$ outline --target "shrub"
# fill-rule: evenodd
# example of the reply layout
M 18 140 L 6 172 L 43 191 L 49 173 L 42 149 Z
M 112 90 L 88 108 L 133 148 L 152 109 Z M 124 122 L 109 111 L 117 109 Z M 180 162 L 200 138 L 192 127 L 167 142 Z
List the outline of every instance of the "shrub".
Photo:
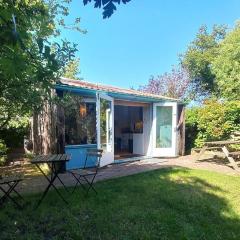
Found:
M 6 154 L 8 149 L 4 141 L 0 139 L 0 165 L 4 165 L 4 164 L 6 160 L 7 156 Z
M 29 119 L 28 115 L 20 117 L 16 117 L 16 118 L 11 120 L 5 127 L 0 130 L 0 139 L 4 140 L 8 148 L 12 149 L 14 148 L 23 147 L 24 140 L 24 136 L 28 134 L 29 130 L 28 131 L 29 123 Z
M 194 107 L 195 108 L 187 109 L 186 112 L 186 142 L 185 140 L 186 153 L 190 153 L 192 147 L 193 148 L 195 145 L 195 139 L 197 138 L 198 132 L 198 108 Z
M 240 130 L 240 101 L 234 101 L 222 102 L 215 100 L 207 100 L 203 106 L 187 110 L 186 119 L 186 142 L 190 141 L 194 142 L 193 146 L 201 147 L 205 141 L 209 141 L 229 139 L 232 132 Z M 188 146 L 186 143 L 186 148 Z

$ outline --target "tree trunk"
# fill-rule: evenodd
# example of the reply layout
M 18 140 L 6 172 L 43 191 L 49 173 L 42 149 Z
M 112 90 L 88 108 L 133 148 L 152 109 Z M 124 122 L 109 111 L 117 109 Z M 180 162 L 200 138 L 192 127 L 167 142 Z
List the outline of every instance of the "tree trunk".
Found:
M 46 102 L 40 112 L 34 112 L 31 121 L 31 134 L 30 134 L 33 145 L 33 153 L 38 154 L 48 154 L 55 153 L 57 152 L 56 135 L 56 107 L 53 103 L 49 102 Z

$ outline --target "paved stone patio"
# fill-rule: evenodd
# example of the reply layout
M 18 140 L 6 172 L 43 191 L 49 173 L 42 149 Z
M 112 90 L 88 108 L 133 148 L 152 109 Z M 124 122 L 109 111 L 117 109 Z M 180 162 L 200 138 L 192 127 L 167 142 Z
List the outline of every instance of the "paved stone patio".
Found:
M 163 168 L 174 167 L 182 167 L 196 169 L 203 169 L 231 175 L 240 175 L 237 172 L 227 165 L 227 162 L 223 159 L 214 159 L 211 154 L 206 154 L 200 161 L 196 162 L 194 156 L 190 155 L 182 157 L 176 158 L 165 159 L 159 158 L 155 158 L 147 159 L 139 161 L 108 165 L 100 170 L 97 176 L 96 181 L 101 181 L 107 179 L 115 178 L 130 175 L 152 170 Z M 34 192 L 39 192 L 43 191 L 46 187 L 47 183 L 46 179 L 40 175 L 36 176 L 28 175 L 24 181 L 19 186 L 19 190 L 25 193 Z M 67 186 L 72 186 L 76 183 L 71 174 L 67 173 L 60 176 L 64 181 Z M 60 185 L 60 183 L 56 181 L 56 185 Z

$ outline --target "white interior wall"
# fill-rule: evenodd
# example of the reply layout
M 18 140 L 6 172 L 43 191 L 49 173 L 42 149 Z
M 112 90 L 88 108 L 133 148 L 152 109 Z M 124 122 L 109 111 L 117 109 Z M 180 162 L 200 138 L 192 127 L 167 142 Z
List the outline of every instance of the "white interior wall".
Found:
M 131 118 L 132 122 L 131 126 L 131 130 L 133 130 L 134 124 L 134 123 L 138 118 L 136 109 L 132 107 L 128 108 L 122 108 L 120 112 L 119 111 L 119 110 L 115 111 L 115 125 L 114 123 L 115 131 L 115 138 L 120 137 L 124 140 L 122 135 L 127 135 L 128 138 L 133 138 L 133 153 L 145 155 L 150 156 L 152 155 L 152 138 L 151 134 L 152 128 L 152 104 L 144 104 L 146 105 L 142 105 L 143 113 L 143 133 L 123 134 L 121 132 L 121 128 L 125 127 L 129 127 L 129 117 Z M 119 118 L 121 118 L 121 124 L 118 123 Z M 116 106 L 115 105 L 115 110 L 116 110 Z

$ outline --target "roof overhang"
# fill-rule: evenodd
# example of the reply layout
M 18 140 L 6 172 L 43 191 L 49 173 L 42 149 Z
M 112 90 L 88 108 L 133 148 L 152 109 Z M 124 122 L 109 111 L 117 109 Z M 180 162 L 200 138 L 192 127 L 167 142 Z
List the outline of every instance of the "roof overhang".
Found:
M 71 93 L 80 95 L 85 96 L 95 97 L 97 92 L 102 93 L 114 98 L 114 99 L 121 100 L 131 101 L 138 102 L 144 102 L 148 103 L 155 102 L 161 102 L 172 101 L 176 102 L 176 100 L 166 99 L 162 99 L 149 97 L 132 95 L 129 94 L 117 93 L 106 91 L 95 90 L 91 89 L 87 89 L 79 87 L 74 87 L 66 85 L 61 84 L 57 84 L 55 88 L 58 90 Z
M 55 85 L 56 90 L 80 95 L 86 97 L 95 97 L 97 92 L 98 93 L 102 93 L 112 97 L 117 100 L 121 100 L 139 102 L 151 103 L 152 102 L 180 102 L 178 99 L 170 98 L 152 94 L 144 93 L 138 91 L 127 89 L 122 89 L 109 86 L 103 85 L 94 84 L 82 81 L 75 80 L 63 78 Z M 88 85 L 89 83 L 90 87 Z

